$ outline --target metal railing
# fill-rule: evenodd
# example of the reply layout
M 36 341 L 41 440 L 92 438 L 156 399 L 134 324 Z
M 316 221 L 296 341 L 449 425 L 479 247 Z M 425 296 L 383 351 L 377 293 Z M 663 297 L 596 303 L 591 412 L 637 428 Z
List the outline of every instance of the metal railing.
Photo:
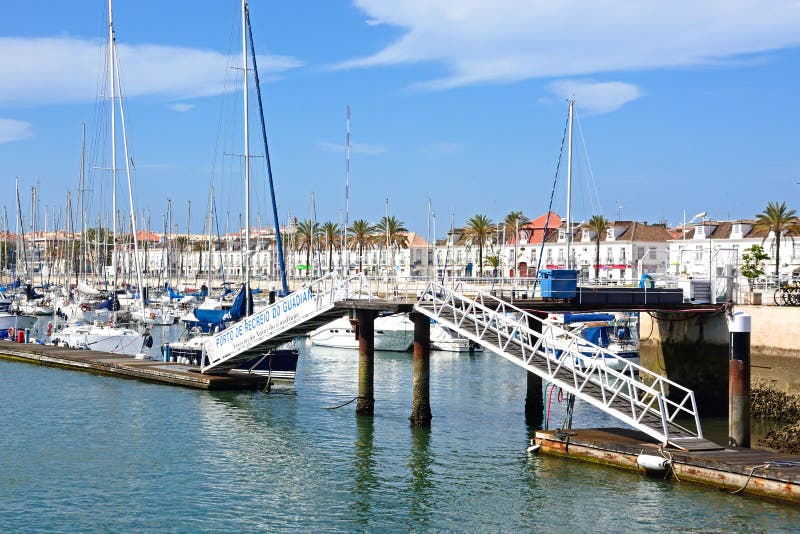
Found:
M 332 274 L 327 274 L 269 305 L 258 310 L 253 314 L 240 320 L 212 336 L 204 344 L 203 372 L 229 367 L 233 363 L 250 359 L 249 354 L 255 350 L 271 348 L 270 341 L 334 308 L 337 302 L 355 299 L 374 299 L 369 282 L 363 275 L 355 275 L 342 279 Z
M 676 438 L 703 438 L 695 399 L 692 391 L 664 377 L 589 342 L 578 336 L 489 294 L 479 290 L 472 299 L 464 295 L 461 286 L 450 288 L 436 282 L 430 282 L 414 308 L 488 349 L 553 383 L 589 403 L 665 444 Z M 693 420 L 695 429 L 683 427 L 678 421 Z M 534 322 L 541 323 L 541 333 L 530 327 Z

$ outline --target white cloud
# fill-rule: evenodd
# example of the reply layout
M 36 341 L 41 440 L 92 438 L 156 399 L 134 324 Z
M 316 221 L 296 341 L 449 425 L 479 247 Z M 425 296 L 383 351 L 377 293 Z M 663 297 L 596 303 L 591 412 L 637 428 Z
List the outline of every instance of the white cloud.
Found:
M 355 142 L 351 144 L 351 154 L 372 155 L 382 154 L 388 151 L 388 148 L 381 146 Z M 342 144 L 325 141 L 316 141 L 317 146 L 324 151 L 329 152 L 346 153 L 346 145 Z
M 31 129 L 31 123 L 24 121 L 0 118 L 0 144 L 27 139 L 33 137 L 34 135 Z
M 577 106 L 583 109 L 589 114 L 600 114 L 615 111 L 624 105 L 643 96 L 643 92 L 635 85 L 619 82 L 602 82 L 562 80 L 549 84 L 546 89 L 562 101 L 570 97 L 574 97 Z M 539 103 L 551 103 L 554 98 L 541 98 Z
M 103 43 L 99 41 L 64 37 L 23 38 L 13 37 L 1 37 L 0 43 L 0 103 L 42 104 L 91 100 L 97 96 L 98 74 L 105 66 Z M 227 89 L 225 80 L 229 73 L 227 56 L 212 50 L 147 44 L 139 45 L 119 44 L 118 48 L 124 90 L 127 96 L 157 95 L 169 98 L 187 98 L 219 94 Z M 267 78 L 302 65 L 299 60 L 285 56 L 258 56 L 259 66 Z
M 633 2 L 629 0 L 606 0 L 598 3 L 575 0 L 466 0 L 432 2 L 428 0 L 353 0 L 370 20 L 406 29 L 404 35 L 375 54 L 339 63 L 335 68 L 357 68 L 423 62 L 443 63 L 448 73 L 443 77 L 418 83 L 415 88 L 440 90 L 482 82 L 508 82 L 532 78 L 579 76 L 600 73 L 705 64 L 738 59 L 743 55 L 800 45 L 800 3 L 796 0 L 705 0 L 673 0 L 669 2 Z
M 185 112 L 189 111 L 195 107 L 195 105 L 181 102 L 167 104 L 167 108 L 179 112 Z

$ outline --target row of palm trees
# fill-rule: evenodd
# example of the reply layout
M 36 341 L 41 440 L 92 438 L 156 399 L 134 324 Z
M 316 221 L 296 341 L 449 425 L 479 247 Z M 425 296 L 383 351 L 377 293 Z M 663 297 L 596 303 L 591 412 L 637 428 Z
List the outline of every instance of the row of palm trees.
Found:
M 332 270 L 333 262 L 333 252 L 342 250 L 342 246 L 352 249 L 357 250 L 359 259 L 359 272 L 363 271 L 363 252 L 365 248 L 384 245 L 392 251 L 392 260 L 394 264 L 394 255 L 397 250 L 408 246 L 408 231 L 403 221 L 394 216 L 383 216 L 378 223 L 373 225 L 364 219 L 357 219 L 345 230 L 344 226 L 329 221 L 320 224 L 311 220 L 298 221 L 294 237 L 296 250 L 305 251 L 307 272 L 310 271 L 310 256 L 313 248 L 320 246 L 325 248 L 328 253 L 328 268 Z
M 775 275 L 779 276 L 781 237 L 790 237 L 793 241 L 794 236 L 800 235 L 800 223 L 795 209 L 788 209 L 786 202 L 777 202 L 769 202 L 765 210 L 756 216 L 755 229 L 766 231 L 767 235 L 762 242 L 768 238 L 771 231 L 775 238 Z M 479 243 L 479 265 L 483 267 L 483 246 L 489 237 L 498 227 L 485 214 L 477 214 L 468 220 L 465 229 L 467 234 Z M 602 215 L 593 215 L 585 225 L 594 235 L 594 240 L 596 245 L 595 264 L 595 277 L 599 277 L 600 259 L 600 246 L 601 238 L 611 226 L 611 222 Z M 511 211 L 501 223 L 507 234 L 516 235 L 516 231 L 530 220 L 520 211 Z M 497 257 L 488 258 L 491 265 L 496 268 Z
M 325 222 L 321 224 L 306 219 L 297 224 L 295 236 L 295 249 L 306 252 L 306 265 L 310 267 L 310 257 L 313 247 L 318 246 L 324 247 L 328 253 L 328 267 L 332 268 L 334 251 L 340 251 L 343 245 L 351 250 L 357 250 L 359 258 L 359 271 L 363 271 L 363 253 L 365 248 L 376 246 L 385 246 L 392 251 L 392 263 L 397 250 L 408 247 L 408 231 L 403 221 L 394 216 L 384 216 L 374 225 L 363 219 L 356 220 L 344 231 L 344 227 L 334 222 Z M 477 214 L 468 219 L 464 229 L 467 236 L 478 244 L 478 266 L 484 266 L 484 247 L 491 235 L 501 230 L 507 235 L 517 235 L 519 228 L 530 221 L 521 211 L 510 211 L 502 221 L 496 224 L 485 214 Z M 769 202 L 765 210 L 756 216 L 755 228 L 771 232 L 776 236 L 792 237 L 800 234 L 800 224 L 794 209 L 788 209 L 785 202 Z M 584 226 L 592 232 L 595 243 L 595 277 L 599 277 L 600 259 L 600 246 L 602 237 L 613 224 L 602 215 L 593 215 Z M 779 275 L 781 239 L 776 239 L 775 254 L 775 274 Z M 497 257 L 487 257 L 487 263 L 496 266 Z

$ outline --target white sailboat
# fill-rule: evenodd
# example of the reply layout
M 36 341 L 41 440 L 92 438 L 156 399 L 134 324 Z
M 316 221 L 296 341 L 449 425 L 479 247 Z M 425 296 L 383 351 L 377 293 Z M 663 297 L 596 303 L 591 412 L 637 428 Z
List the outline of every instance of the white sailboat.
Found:
M 135 354 L 139 357 L 145 357 L 141 350 L 152 344 L 152 338 L 147 331 L 143 332 L 115 326 L 116 312 L 120 309 L 117 299 L 112 299 L 109 322 L 103 323 L 96 321 L 89 324 L 69 326 L 55 333 L 51 341 L 55 344 L 116 353 Z M 132 233 L 136 236 L 136 221 L 134 213 L 131 179 L 130 160 L 125 125 L 124 109 L 121 96 L 121 86 L 113 21 L 112 0 L 108 0 L 108 64 L 109 72 L 108 85 L 110 92 L 111 167 L 112 183 L 112 212 L 114 243 L 112 258 L 113 280 L 112 294 L 115 294 L 117 286 L 117 205 L 116 176 L 117 170 L 116 103 L 119 99 L 120 119 L 130 206 Z M 138 263 L 138 244 L 134 238 L 135 256 L 137 260 L 137 272 L 139 288 L 143 287 L 141 273 Z

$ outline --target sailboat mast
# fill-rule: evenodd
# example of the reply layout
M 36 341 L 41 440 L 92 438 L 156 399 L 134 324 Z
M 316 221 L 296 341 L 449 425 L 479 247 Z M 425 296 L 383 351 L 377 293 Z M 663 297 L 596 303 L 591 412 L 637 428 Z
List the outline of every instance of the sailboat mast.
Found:
M 137 237 L 136 215 L 132 191 L 131 160 L 129 154 L 125 124 L 125 118 L 122 97 L 119 100 L 121 125 L 123 137 L 123 146 L 125 158 L 125 164 L 127 183 L 127 187 L 129 202 L 129 210 L 134 256 L 134 264 L 136 271 L 138 288 L 141 307 L 144 318 L 145 310 L 144 287 L 140 262 Z M 117 76 L 116 80 L 118 91 L 121 97 L 121 82 Z M 115 269 L 115 281 L 114 286 L 116 290 L 116 266 Z M 116 243 L 114 249 L 116 254 Z M 116 188 L 116 178 L 114 181 Z M 115 244 L 116 242 L 116 233 L 115 235 Z
M 85 158 L 86 123 L 82 121 L 82 132 L 81 159 L 79 181 L 79 203 L 80 225 L 80 236 L 79 249 L 78 253 L 80 257 L 79 270 L 80 268 L 80 276 L 84 276 L 86 271 L 86 255 L 88 243 L 86 236 L 86 219 L 84 197 Z M 79 281 L 78 273 L 76 273 L 76 288 Z
M 346 272 L 349 276 L 349 267 L 350 263 L 349 258 L 349 248 L 347 248 L 347 236 L 349 225 L 349 193 L 350 189 L 349 185 L 350 171 L 350 157 L 351 145 L 350 140 L 351 132 L 351 117 L 350 106 L 347 104 L 346 115 L 346 186 L 345 209 L 344 242 L 342 248 L 345 253 L 346 258 L 345 265 Z
M 245 281 L 246 291 L 250 291 L 250 196 L 250 176 L 249 153 L 249 115 L 248 92 L 248 65 L 247 42 L 247 4 L 246 0 L 242 0 L 241 6 L 242 30 L 243 85 L 244 134 L 244 156 L 245 198 L 245 242 L 244 246 L 245 250 L 244 258 L 245 264 Z M 247 295 L 247 302 L 250 303 L 250 295 Z M 248 303 L 247 310 L 249 316 L 250 307 Z
M 567 170 L 567 197 L 566 220 L 566 268 L 571 270 L 572 223 L 571 214 L 571 199 L 572 177 L 572 158 L 573 136 L 573 125 L 574 103 L 574 99 L 569 99 L 568 104 L 568 147 Z
M 270 155 L 265 122 L 263 106 L 257 62 L 257 57 L 255 51 L 251 25 L 248 11 L 246 14 L 246 19 L 250 45 L 257 98 L 260 114 L 262 135 L 265 153 L 268 181 L 270 189 L 273 216 L 275 228 L 278 262 L 283 292 L 284 296 L 289 292 L 286 276 L 285 261 L 276 200 Z
M 212 183 L 210 190 L 209 212 L 208 243 L 208 262 L 207 269 L 208 273 L 207 278 L 207 289 L 208 295 L 210 295 L 211 287 L 212 251 L 212 235 L 214 224 L 214 187 Z
M 108 0 L 109 32 L 108 57 L 109 55 L 109 79 L 111 106 L 110 114 L 111 128 L 111 151 L 112 163 L 111 167 L 112 181 L 112 245 L 113 290 L 116 291 L 117 287 L 117 253 L 116 249 L 117 235 L 117 209 L 116 205 L 117 197 L 116 186 L 116 135 L 115 124 L 116 120 L 115 105 L 115 81 L 116 76 L 114 55 L 115 55 L 113 21 L 112 0 Z

